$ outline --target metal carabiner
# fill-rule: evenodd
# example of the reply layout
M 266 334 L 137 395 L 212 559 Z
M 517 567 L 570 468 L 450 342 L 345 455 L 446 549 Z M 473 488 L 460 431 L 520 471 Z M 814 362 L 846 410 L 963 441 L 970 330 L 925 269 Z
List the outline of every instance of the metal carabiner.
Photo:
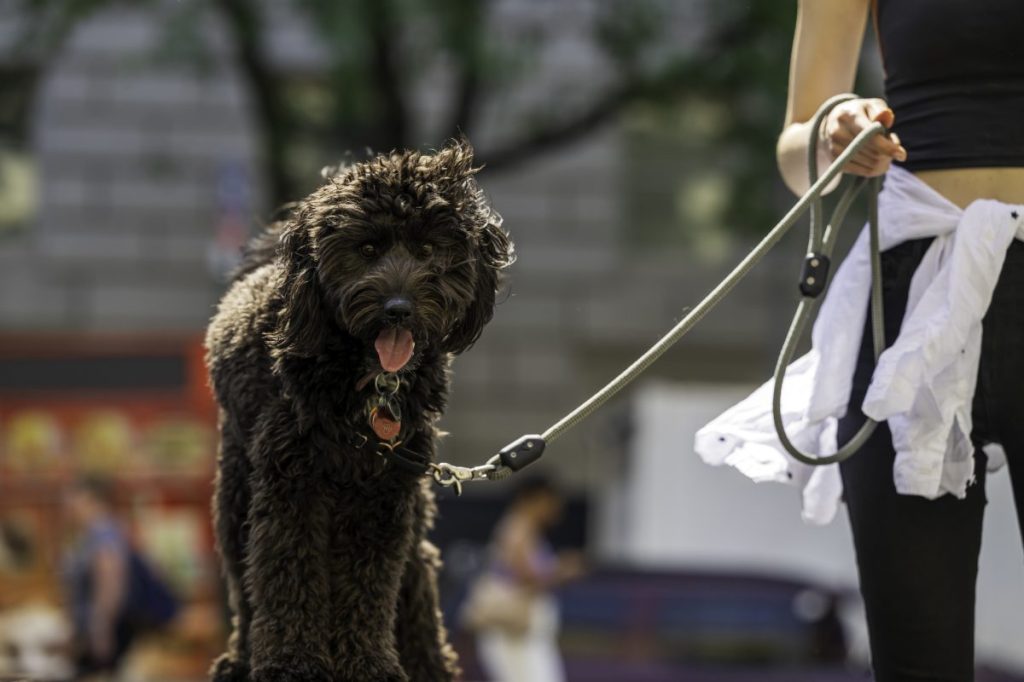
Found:
M 488 479 L 488 474 L 495 468 L 491 463 L 471 468 L 443 463 L 433 463 L 431 467 L 431 475 L 435 482 L 444 487 L 452 487 L 458 497 L 462 494 L 462 483 L 470 481 Z

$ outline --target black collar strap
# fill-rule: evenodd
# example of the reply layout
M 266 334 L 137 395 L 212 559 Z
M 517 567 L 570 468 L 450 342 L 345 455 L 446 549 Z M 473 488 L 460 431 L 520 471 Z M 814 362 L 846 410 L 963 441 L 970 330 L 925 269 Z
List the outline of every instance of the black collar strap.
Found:
M 394 444 L 378 441 L 375 445 L 374 451 L 392 465 L 406 473 L 419 476 L 424 475 L 431 471 L 431 464 L 428 458 L 406 447 L 399 441 Z M 374 441 L 362 433 L 356 432 L 351 439 L 351 443 L 356 449 L 361 450 L 368 444 Z

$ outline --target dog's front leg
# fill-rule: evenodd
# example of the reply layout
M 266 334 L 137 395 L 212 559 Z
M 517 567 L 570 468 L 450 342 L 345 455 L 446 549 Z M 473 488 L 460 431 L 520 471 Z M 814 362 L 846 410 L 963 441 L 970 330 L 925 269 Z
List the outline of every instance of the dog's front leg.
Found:
M 330 586 L 325 559 L 329 535 L 327 504 L 311 442 L 297 432 L 287 409 L 268 410 L 254 447 L 245 583 L 252 604 L 253 614 L 250 632 L 251 678 L 252 682 L 326 682 L 332 679 L 329 642 L 330 628 Z
M 410 680 L 436 682 L 450 682 L 455 679 L 459 672 L 457 657 L 449 642 L 439 606 L 437 575 L 440 564 L 440 551 L 431 543 L 424 538 L 414 547 L 404 573 L 399 598 L 396 622 L 396 639 L 402 665 Z
M 414 500 L 415 540 L 409 548 L 399 592 L 395 625 L 395 636 L 402 667 L 412 681 L 449 682 L 459 675 L 458 658 L 450 644 L 440 611 L 437 578 L 441 566 L 440 551 L 425 538 L 433 525 L 437 510 L 431 482 L 427 478 L 420 485 Z M 415 445 L 421 451 L 433 453 L 433 442 L 425 439 Z

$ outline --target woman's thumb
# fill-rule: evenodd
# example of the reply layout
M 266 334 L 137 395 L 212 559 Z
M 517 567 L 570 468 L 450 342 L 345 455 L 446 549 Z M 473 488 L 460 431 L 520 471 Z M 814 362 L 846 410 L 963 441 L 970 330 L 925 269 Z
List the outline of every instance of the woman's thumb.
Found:
M 883 100 L 877 99 L 867 100 L 865 109 L 868 116 L 873 122 L 880 122 L 887 128 L 891 128 L 895 119 L 894 113 Z

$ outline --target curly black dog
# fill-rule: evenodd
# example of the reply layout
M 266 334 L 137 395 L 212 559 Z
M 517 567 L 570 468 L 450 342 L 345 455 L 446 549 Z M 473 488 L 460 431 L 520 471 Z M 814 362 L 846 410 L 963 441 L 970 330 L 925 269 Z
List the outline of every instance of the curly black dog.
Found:
M 341 169 L 255 242 L 207 330 L 208 363 L 220 412 L 220 446 L 214 506 L 215 527 L 235 619 L 227 653 L 213 664 L 212 679 L 223 682 L 410 681 L 453 680 L 458 667 L 439 613 L 436 580 L 440 553 L 425 538 L 436 508 L 424 462 L 433 461 L 438 433 L 434 425 L 446 406 L 451 356 L 471 347 L 491 317 L 501 269 L 513 261 L 513 246 L 476 182 L 472 148 L 456 140 L 434 154 L 391 153 Z

